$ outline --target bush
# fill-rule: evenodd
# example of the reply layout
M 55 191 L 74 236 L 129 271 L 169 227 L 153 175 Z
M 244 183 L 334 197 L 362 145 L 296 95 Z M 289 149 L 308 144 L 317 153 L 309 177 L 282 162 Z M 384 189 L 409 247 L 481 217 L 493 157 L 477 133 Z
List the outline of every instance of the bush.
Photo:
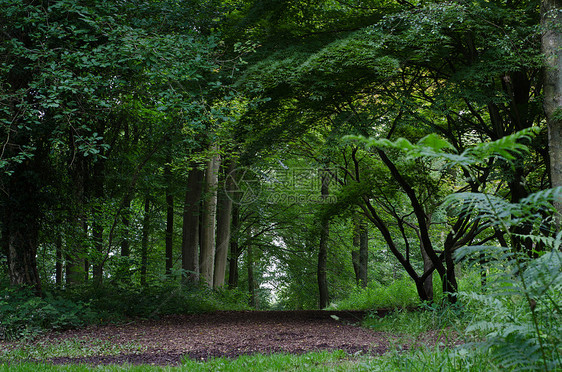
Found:
M 364 310 L 390 308 L 401 308 L 414 307 L 420 304 L 420 300 L 413 283 L 409 278 L 405 277 L 395 281 L 388 286 L 384 286 L 377 282 L 373 281 L 365 288 L 358 287 L 351 291 L 348 297 L 331 305 L 331 309 L 346 310 Z
M 81 302 L 74 302 L 59 296 L 47 295 L 43 298 L 36 297 L 31 289 L 5 287 L 0 290 L 0 339 L 8 340 L 33 337 L 46 330 L 61 330 L 79 327 L 96 321 L 97 317 L 96 313 L 90 309 L 88 304 Z
M 69 290 L 51 290 L 42 298 L 35 296 L 32 290 L 22 288 L 18 289 L 6 286 L 0 290 L 0 339 L 9 340 L 34 337 L 47 330 L 64 330 L 104 322 L 117 322 L 132 318 L 151 318 L 169 314 L 198 313 L 219 310 L 248 310 L 246 294 L 240 291 L 223 289 L 215 291 L 203 285 L 182 286 L 175 282 L 168 281 L 155 283 L 147 287 L 119 284 L 97 286 L 89 285 L 76 286 Z
M 170 314 L 198 313 L 219 310 L 226 310 L 247 309 L 247 296 L 240 291 L 223 289 L 217 290 L 210 289 L 205 285 L 194 284 L 182 285 L 174 281 L 153 282 L 148 287 L 140 287 L 121 283 L 96 286 L 87 286 L 77 287 L 65 292 L 65 296 L 75 301 L 88 302 L 91 307 L 102 319 L 110 321 L 117 321 L 127 318 L 133 318 L 138 317 L 147 318 Z
M 461 298 L 473 308 L 478 310 L 467 330 L 477 341 L 465 346 L 472 354 L 487 351 L 496 363 L 503 368 L 523 370 L 557 370 L 562 367 L 562 325 L 561 307 L 562 299 L 562 253 L 554 250 L 546 253 L 537 259 L 524 259 L 517 253 L 510 253 L 505 263 L 505 271 L 489 282 L 485 293 L 465 292 L 460 294 Z

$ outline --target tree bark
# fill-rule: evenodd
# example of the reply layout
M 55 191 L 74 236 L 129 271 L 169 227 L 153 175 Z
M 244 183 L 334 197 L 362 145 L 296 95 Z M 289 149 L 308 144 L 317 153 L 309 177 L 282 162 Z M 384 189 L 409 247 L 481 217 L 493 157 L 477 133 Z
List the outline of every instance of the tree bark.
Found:
M 130 255 L 130 213 L 131 204 L 130 195 L 125 202 L 125 206 L 122 219 L 123 229 L 123 237 L 121 243 L 121 249 L 120 254 L 122 258 L 128 258 Z M 128 266 L 124 269 L 128 270 Z
M 218 172 L 220 161 L 217 147 L 213 146 L 211 150 L 215 153 L 207 163 L 206 177 L 205 182 L 205 199 L 202 216 L 201 251 L 201 277 L 209 287 L 213 287 L 213 281 L 216 237 L 216 218 L 217 198 Z
M 329 218 L 325 215 L 322 219 L 320 229 L 320 239 L 318 257 L 317 277 L 319 292 L 319 305 L 320 309 L 327 307 L 329 302 L 329 298 L 327 278 L 327 256 L 329 232 Z M 329 189 L 328 185 L 329 179 L 327 174 L 323 173 L 321 177 L 321 195 L 324 200 L 329 194 Z
M 78 154 L 71 164 L 71 175 L 73 182 L 73 198 L 72 225 L 74 233 L 70 240 L 71 249 L 67 251 L 66 274 L 66 285 L 72 285 L 79 284 L 84 282 L 86 272 L 85 267 L 85 249 L 87 225 L 86 224 L 86 219 L 84 215 L 84 203 L 86 176 L 86 165 L 82 155 Z
M 63 274 L 63 265 L 62 244 L 62 240 L 61 231 L 57 232 L 56 243 L 55 242 L 56 248 L 55 246 L 56 253 L 55 276 L 55 283 L 57 287 L 61 287 L 62 286 Z
M 356 283 L 364 288 L 367 286 L 368 247 L 368 232 L 366 224 L 360 221 L 359 217 L 355 215 L 354 224 L 353 245 L 354 249 L 352 252 L 352 259 L 355 275 Z
M 229 274 L 228 278 L 229 288 L 232 289 L 237 288 L 239 279 L 238 266 L 239 258 L 240 254 L 240 250 L 238 238 L 238 233 L 240 229 L 240 213 L 239 204 L 233 204 L 232 217 L 231 231 L 234 232 L 234 236 L 231 236 L 230 246 L 229 269 Z
M 458 284 L 456 279 L 455 264 L 453 257 L 454 249 L 453 244 L 449 244 L 446 240 L 444 248 L 444 253 L 446 269 L 446 274 L 442 277 L 443 285 L 443 293 L 447 293 L 447 298 L 450 303 L 456 303 L 457 301 Z
M 204 171 L 198 168 L 194 164 L 194 168 L 189 173 L 187 183 L 187 189 L 185 195 L 182 231 L 182 269 L 188 272 L 186 280 L 193 281 L 198 280 L 199 264 L 198 266 L 199 234 L 200 208 L 204 177 Z
M 368 265 L 368 230 L 366 224 L 362 222 L 359 227 L 359 279 L 363 288 L 367 287 L 368 283 L 368 271 L 367 273 Z
M 231 160 L 225 168 L 225 175 L 228 176 L 224 178 L 225 188 L 220 193 L 217 216 L 217 236 L 215 260 L 213 287 L 216 288 L 223 287 L 225 283 L 227 260 L 231 231 L 232 209 L 232 201 L 227 193 L 229 191 L 233 189 L 232 177 L 228 177 L 234 170 L 235 162 Z
M 9 180 L 9 197 L 5 198 L 2 210 L 2 234 L 3 246 L 7 259 L 9 277 L 11 286 L 30 286 L 34 288 L 37 294 L 41 294 L 41 283 L 37 267 L 36 256 L 41 215 L 39 211 L 38 188 L 35 182 L 29 178 L 29 173 L 20 165 Z
M 433 287 L 433 275 L 431 272 L 423 282 L 423 287 L 427 297 L 427 301 L 433 301 L 434 294 Z M 420 242 L 421 254 L 423 263 L 424 273 L 426 273 L 431 270 L 433 270 L 433 262 L 427 254 L 425 248 L 423 247 L 423 243 Z
M 543 28 L 542 43 L 542 50 L 545 56 L 544 93 L 544 109 L 546 114 L 548 129 L 548 139 L 550 162 L 550 169 L 551 183 L 552 187 L 562 186 L 562 13 L 562 0 L 543 0 L 541 6 L 541 23 Z M 560 227 L 560 214 L 562 214 L 562 199 L 558 198 L 555 203 L 555 207 L 558 212 L 558 224 Z
M 254 261 L 253 254 L 253 247 L 250 241 L 247 246 L 246 255 L 247 264 L 248 284 L 249 302 L 249 306 L 254 307 L 252 308 L 257 308 L 257 301 L 255 291 L 254 266 L 253 259 Z
M 360 253 L 360 239 L 359 224 L 356 217 L 354 218 L 353 225 L 353 249 L 351 253 L 352 255 L 352 262 L 354 270 L 355 276 L 356 285 L 360 285 L 360 265 L 359 261 Z
M 103 268 L 102 264 L 103 248 L 103 238 L 104 228 L 101 220 L 103 219 L 101 205 L 104 195 L 103 183 L 104 165 L 102 160 L 98 159 L 97 163 L 94 164 L 93 179 L 92 181 L 93 185 L 95 199 L 95 204 L 93 210 L 93 215 L 92 234 L 96 256 L 93 263 L 93 276 L 95 284 L 98 285 L 102 283 L 103 277 Z
M 147 282 L 147 275 L 148 253 L 148 249 L 150 230 L 150 198 L 146 194 L 144 202 L 144 211 L 142 231 L 141 246 L 141 257 L 140 280 L 141 286 L 146 286 Z
M 164 168 L 164 176 L 166 180 L 166 223 L 165 246 L 165 271 L 167 275 L 171 274 L 173 263 L 173 242 L 174 220 L 174 199 L 173 195 L 171 191 L 172 175 L 171 170 L 171 157 L 169 156 L 166 161 L 166 164 Z

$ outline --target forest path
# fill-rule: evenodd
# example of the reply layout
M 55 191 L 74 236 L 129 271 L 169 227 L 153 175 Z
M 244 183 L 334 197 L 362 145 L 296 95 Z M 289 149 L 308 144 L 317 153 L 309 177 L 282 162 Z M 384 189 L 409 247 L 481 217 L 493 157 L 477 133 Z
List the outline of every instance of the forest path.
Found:
M 421 336 L 416 340 L 405 340 L 402 336 L 372 330 L 357 326 L 365 312 L 351 311 L 223 311 L 211 313 L 167 316 L 157 320 L 139 320 L 128 324 L 120 325 L 110 324 L 46 335 L 36 342 L 51 345 L 67 342 L 80 342 L 86 349 L 89 345 L 112 344 L 122 345 L 121 353 L 116 355 L 93 355 L 85 357 L 58 357 L 44 361 L 58 364 L 77 363 L 100 364 L 119 364 L 123 363 L 140 364 L 171 365 L 179 364 L 183 358 L 188 357 L 198 360 L 205 360 L 211 357 L 227 357 L 231 358 L 246 354 L 284 352 L 295 354 L 321 350 L 343 350 L 351 354 L 362 353 L 381 354 L 389 350 L 391 344 L 399 344 L 406 349 L 415 344 L 433 345 L 442 340 L 438 332 L 430 332 Z

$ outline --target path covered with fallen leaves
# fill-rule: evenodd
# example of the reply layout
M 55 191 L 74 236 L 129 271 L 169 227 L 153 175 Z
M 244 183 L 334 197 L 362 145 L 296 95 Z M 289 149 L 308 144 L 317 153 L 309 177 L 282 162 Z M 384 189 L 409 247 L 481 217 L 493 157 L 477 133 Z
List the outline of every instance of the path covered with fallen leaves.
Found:
M 360 312 L 328 311 L 225 311 L 212 313 L 168 316 L 155 320 L 141 320 L 126 324 L 113 324 L 94 326 L 76 330 L 49 334 L 35 341 L 41 343 L 56 344 L 70 339 L 79 340 L 86 345 L 91 340 L 97 342 L 107 342 L 118 345 L 136 345 L 136 351 L 122 353 L 115 355 L 94 355 L 86 357 L 58 357 L 44 361 L 59 364 L 63 363 L 120 364 L 124 363 L 139 364 L 172 365 L 178 364 L 186 357 L 199 360 L 205 360 L 211 357 L 224 357 L 233 358 L 245 354 L 284 352 L 289 353 L 300 353 L 323 350 L 343 350 L 350 354 L 381 354 L 389 350 L 392 344 L 405 341 L 394 335 L 369 329 L 358 326 L 365 313 Z M 416 343 L 431 345 L 441 341 L 437 332 L 431 332 L 418 339 L 400 346 L 407 349 Z

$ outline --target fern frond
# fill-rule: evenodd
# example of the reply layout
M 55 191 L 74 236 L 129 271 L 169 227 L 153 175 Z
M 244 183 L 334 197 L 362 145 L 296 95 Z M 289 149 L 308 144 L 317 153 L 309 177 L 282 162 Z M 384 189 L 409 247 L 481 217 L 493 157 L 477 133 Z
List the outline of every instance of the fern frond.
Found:
M 465 246 L 460 248 L 454 252 L 454 257 L 457 263 L 458 262 L 464 261 L 470 258 L 475 258 L 480 259 L 482 258 L 486 260 L 505 260 L 510 258 L 514 255 L 511 249 L 507 247 L 503 247 L 486 245 L 476 245 L 474 246 Z
M 514 234 L 512 235 L 522 240 L 529 240 L 536 245 L 540 245 L 553 250 L 559 250 L 562 243 L 562 230 L 555 236 L 557 237 L 553 237 L 531 234 Z
M 539 129 L 536 127 L 531 127 L 501 138 L 495 141 L 481 143 L 464 151 L 463 155 L 470 158 L 481 161 L 493 157 L 498 157 L 510 161 L 514 160 L 517 155 L 522 155 L 528 152 L 528 147 L 523 142 L 524 140 L 528 142 L 538 133 Z

